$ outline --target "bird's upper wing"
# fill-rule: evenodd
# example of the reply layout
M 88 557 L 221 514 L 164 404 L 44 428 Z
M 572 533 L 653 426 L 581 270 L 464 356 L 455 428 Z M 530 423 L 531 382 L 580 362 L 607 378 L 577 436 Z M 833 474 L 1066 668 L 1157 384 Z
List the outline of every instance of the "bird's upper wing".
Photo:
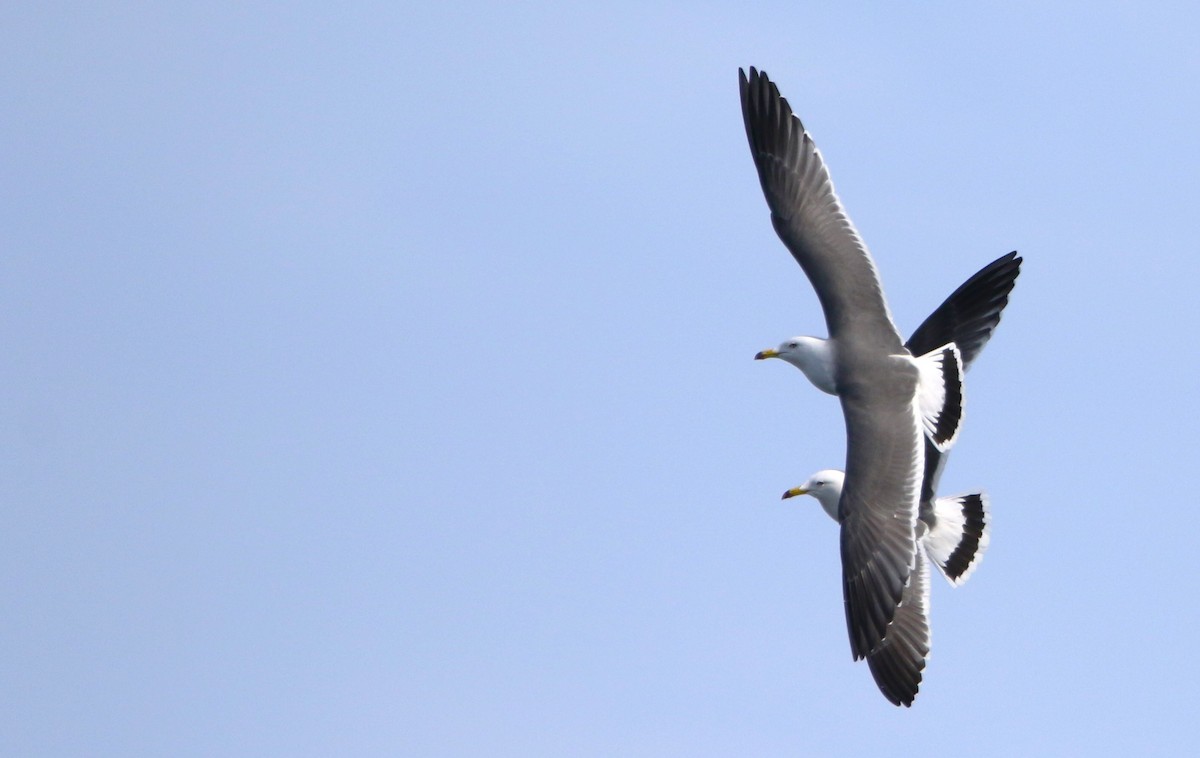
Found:
M 977 272 L 959 287 L 916 329 L 906 344 L 912 355 L 922 355 L 947 343 L 954 342 L 960 351 L 965 369 L 969 367 L 988 341 L 999 322 L 1020 270 L 1022 260 L 1015 251 L 1000 257 Z
M 809 278 L 822 305 L 831 338 L 837 340 L 852 332 L 861 342 L 899 353 L 902 343 L 888 310 L 876 268 L 866 247 L 840 203 L 820 153 L 787 102 L 765 73 L 750 67 L 749 77 L 739 69 L 742 109 L 749 144 L 776 231 Z

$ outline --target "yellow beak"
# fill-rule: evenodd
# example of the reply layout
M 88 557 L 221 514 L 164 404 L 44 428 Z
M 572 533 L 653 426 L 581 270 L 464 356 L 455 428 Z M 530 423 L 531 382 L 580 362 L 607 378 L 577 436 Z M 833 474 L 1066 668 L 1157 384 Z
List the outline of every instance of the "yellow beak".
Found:
M 757 353 L 754 358 L 757 360 L 762 360 L 764 359 L 778 357 L 779 354 L 777 350 L 773 349 L 767 349 Z
M 788 499 L 792 497 L 808 494 L 809 490 L 798 487 L 787 490 L 783 495 L 781 499 Z

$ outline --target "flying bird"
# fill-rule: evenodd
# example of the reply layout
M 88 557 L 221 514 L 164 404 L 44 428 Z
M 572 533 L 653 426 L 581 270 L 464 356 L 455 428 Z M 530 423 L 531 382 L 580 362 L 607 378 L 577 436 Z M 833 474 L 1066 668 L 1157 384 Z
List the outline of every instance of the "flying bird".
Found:
M 748 75 L 739 69 L 741 101 L 747 137 L 776 232 L 811 281 L 823 311 L 830 337 L 823 342 L 823 371 L 809 379 L 839 397 L 845 419 L 847 446 L 845 475 L 838 507 L 846 620 L 854 659 L 867 658 L 881 649 L 910 583 L 920 582 L 924 564 L 918 539 L 918 517 L 924 471 L 926 439 L 941 453 L 954 443 L 962 413 L 962 350 L 951 342 L 915 356 L 906 348 L 892 320 L 874 262 L 837 197 L 822 157 L 802 124 L 768 76 L 752 67 Z M 898 672 L 872 669 L 882 690 L 900 690 L 903 683 L 890 681 Z
M 945 579 L 953 586 L 962 585 L 977 567 L 990 542 L 990 521 L 987 497 L 980 493 L 922 500 L 919 515 L 917 538 L 917 563 L 882 644 L 867 656 L 868 665 L 881 691 L 892 704 L 910 706 L 917 694 L 931 646 L 929 611 L 930 604 L 927 559 L 934 564 Z M 783 499 L 804 495 L 812 495 L 831 518 L 840 522 L 839 505 L 845 474 L 835 468 L 814 473 L 804 484 L 784 492 Z

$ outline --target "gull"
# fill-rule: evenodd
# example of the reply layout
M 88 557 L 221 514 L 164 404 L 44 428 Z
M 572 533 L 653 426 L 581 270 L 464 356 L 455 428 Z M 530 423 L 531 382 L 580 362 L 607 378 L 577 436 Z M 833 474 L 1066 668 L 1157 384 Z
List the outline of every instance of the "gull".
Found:
M 868 665 L 882 693 L 892 704 L 910 706 L 917 694 L 931 646 L 929 615 L 930 603 L 927 558 L 953 587 L 961 585 L 977 567 L 990 542 L 990 522 L 988 501 L 984 493 L 922 500 L 919 514 L 916 565 L 882 644 L 867 656 Z M 839 505 L 845 474 L 835 468 L 814 473 L 804 484 L 784 492 L 783 499 L 807 494 L 813 496 L 830 517 L 840 522 Z
M 948 342 L 916 357 L 905 347 L 891 317 L 873 259 L 838 199 L 822 158 L 805 129 L 767 75 L 752 67 L 748 75 L 739 69 L 742 110 L 749 144 L 775 231 L 809 278 L 823 310 L 829 337 L 824 343 L 828 356 L 826 373 L 813 381 L 839 396 L 845 421 L 847 446 L 845 472 L 839 507 L 844 605 L 852 654 L 857 661 L 880 650 L 910 582 L 920 582 L 924 564 L 918 540 L 918 516 L 925 463 L 925 440 L 944 453 L 955 441 L 962 412 L 962 358 L 959 346 Z

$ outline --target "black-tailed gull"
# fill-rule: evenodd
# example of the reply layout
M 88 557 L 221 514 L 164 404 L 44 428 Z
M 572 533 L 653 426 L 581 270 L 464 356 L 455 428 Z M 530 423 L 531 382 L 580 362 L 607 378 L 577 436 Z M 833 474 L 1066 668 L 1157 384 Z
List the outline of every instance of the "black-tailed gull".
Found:
M 953 587 L 966 581 L 978 565 L 989 544 L 990 522 L 987 497 L 979 492 L 965 495 L 923 500 L 919 512 L 916 566 L 882 644 L 867 657 L 869 667 L 882 693 L 894 704 L 910 706 L 917 694 L 931 646 L 929 615 L 929 588 L 924 558 L 929 559 Z M 836 521 L 840 521 L 838 507 L 844 480 L 843 472 L 834 468 L 815 473 L 803 484 L 784 493 L 784 499 L 807 494 L 816 498 L 826 513 Z
M 916 358 L 906 349 L 888 311 L 875 265 L 837 197 L 821 157 L 803 126 L 768 77 L 751 67 L 749 77 L 739 70 L 742 107 L 748 140 L 776 232 L 812 282 L 829 328 L 827 381 L 842 402 L 847 437 L 846 472 L 839 510 L 845 608 L 852 653 L 856 659 L 867 657 L 879 649 L 910 581 L 920 582 L 919 544 L 916 538 L 926 436 L 940 452 L 949 448 L 957 434 L 962 408 L 962 358 L 958 347 L 948 343 Z

